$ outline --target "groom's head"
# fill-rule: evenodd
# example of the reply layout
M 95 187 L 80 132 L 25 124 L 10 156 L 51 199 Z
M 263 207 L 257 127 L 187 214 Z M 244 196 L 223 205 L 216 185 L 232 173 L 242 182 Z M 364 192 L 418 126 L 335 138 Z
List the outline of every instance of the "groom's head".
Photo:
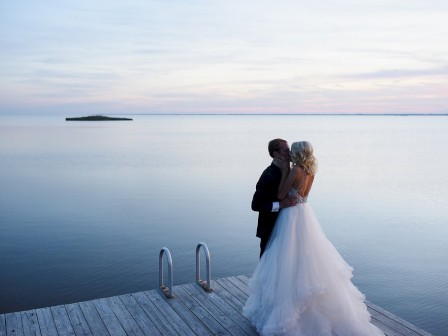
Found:
M 289 162 L 290 158 L 290 150 L 287 141 L 282 139 L 276 138 L 278 139 L 274 139 L 269 142 L 268 147 L 269 155 L 273 158 L 277 158 L 282 159 L 288 162 Z

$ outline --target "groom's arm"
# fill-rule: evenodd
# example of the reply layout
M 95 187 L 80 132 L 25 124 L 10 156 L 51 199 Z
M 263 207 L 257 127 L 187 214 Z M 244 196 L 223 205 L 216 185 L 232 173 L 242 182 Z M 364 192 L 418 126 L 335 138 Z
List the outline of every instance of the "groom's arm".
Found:
M 297 199 L 294 197 L 286 197 L 280 201 L 277 196 L 278 192 L 279 182 L 273 175 L 269 170 L 265 170 L 261 176 L 256 186 L 256 190 L 253 197 L 251 207 L 253 211 L 262 212 L 278 212 L 282 208 L 293 206 L 297 204 Z
M 273 201 L 273 195 L 276 195 L 276 184 L 272 177 L 267 174 L 263 174 L 260 178 L 256 186 L 256 190 L 253 197 L 251 207 L 253 211 L 262 212 L 267 212 L 278 211 L 280 206 L 278 201 Z

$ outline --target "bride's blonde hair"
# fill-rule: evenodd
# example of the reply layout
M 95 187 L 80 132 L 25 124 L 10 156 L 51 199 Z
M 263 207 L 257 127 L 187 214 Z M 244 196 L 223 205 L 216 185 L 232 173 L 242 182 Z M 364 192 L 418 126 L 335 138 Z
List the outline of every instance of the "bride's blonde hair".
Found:
M 290 154 L 292 163 L 300 166 L 304 168 L 305 173 L 311 175 L 315 175 L 317 171 L 317 160 L 313 154 L 313 148 L 311 144 L 307 141 L 296 142 L 292 143 L 291 148 L 291 152 Z

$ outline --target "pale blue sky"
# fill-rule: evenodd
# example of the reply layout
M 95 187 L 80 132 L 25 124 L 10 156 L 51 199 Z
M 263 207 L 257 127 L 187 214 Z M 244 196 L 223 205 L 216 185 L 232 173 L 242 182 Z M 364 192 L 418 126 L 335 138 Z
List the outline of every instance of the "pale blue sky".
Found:
M 448 113 L 448 1 L 444 0 L 341 0 L 337 1 L 247 0 L 173 0 L 147 1 L 81 0 L 73 1 L 51 0 L 0 0 L 0 114 L 39 114 L 58 113 L 65 115 L 128 113 L 409 113 Z

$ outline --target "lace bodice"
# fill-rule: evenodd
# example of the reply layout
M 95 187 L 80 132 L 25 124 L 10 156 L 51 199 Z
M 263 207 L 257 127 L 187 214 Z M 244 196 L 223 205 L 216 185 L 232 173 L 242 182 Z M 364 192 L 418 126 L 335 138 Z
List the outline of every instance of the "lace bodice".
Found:
M 290 188 L 292 189 L 288 192 L 288 196 L 292 196 L 297 198 L 299 204 L 300 203 L 306 203 L 308 196 L 304 197 L 299 194 L 297 189 L 293 188 Z

